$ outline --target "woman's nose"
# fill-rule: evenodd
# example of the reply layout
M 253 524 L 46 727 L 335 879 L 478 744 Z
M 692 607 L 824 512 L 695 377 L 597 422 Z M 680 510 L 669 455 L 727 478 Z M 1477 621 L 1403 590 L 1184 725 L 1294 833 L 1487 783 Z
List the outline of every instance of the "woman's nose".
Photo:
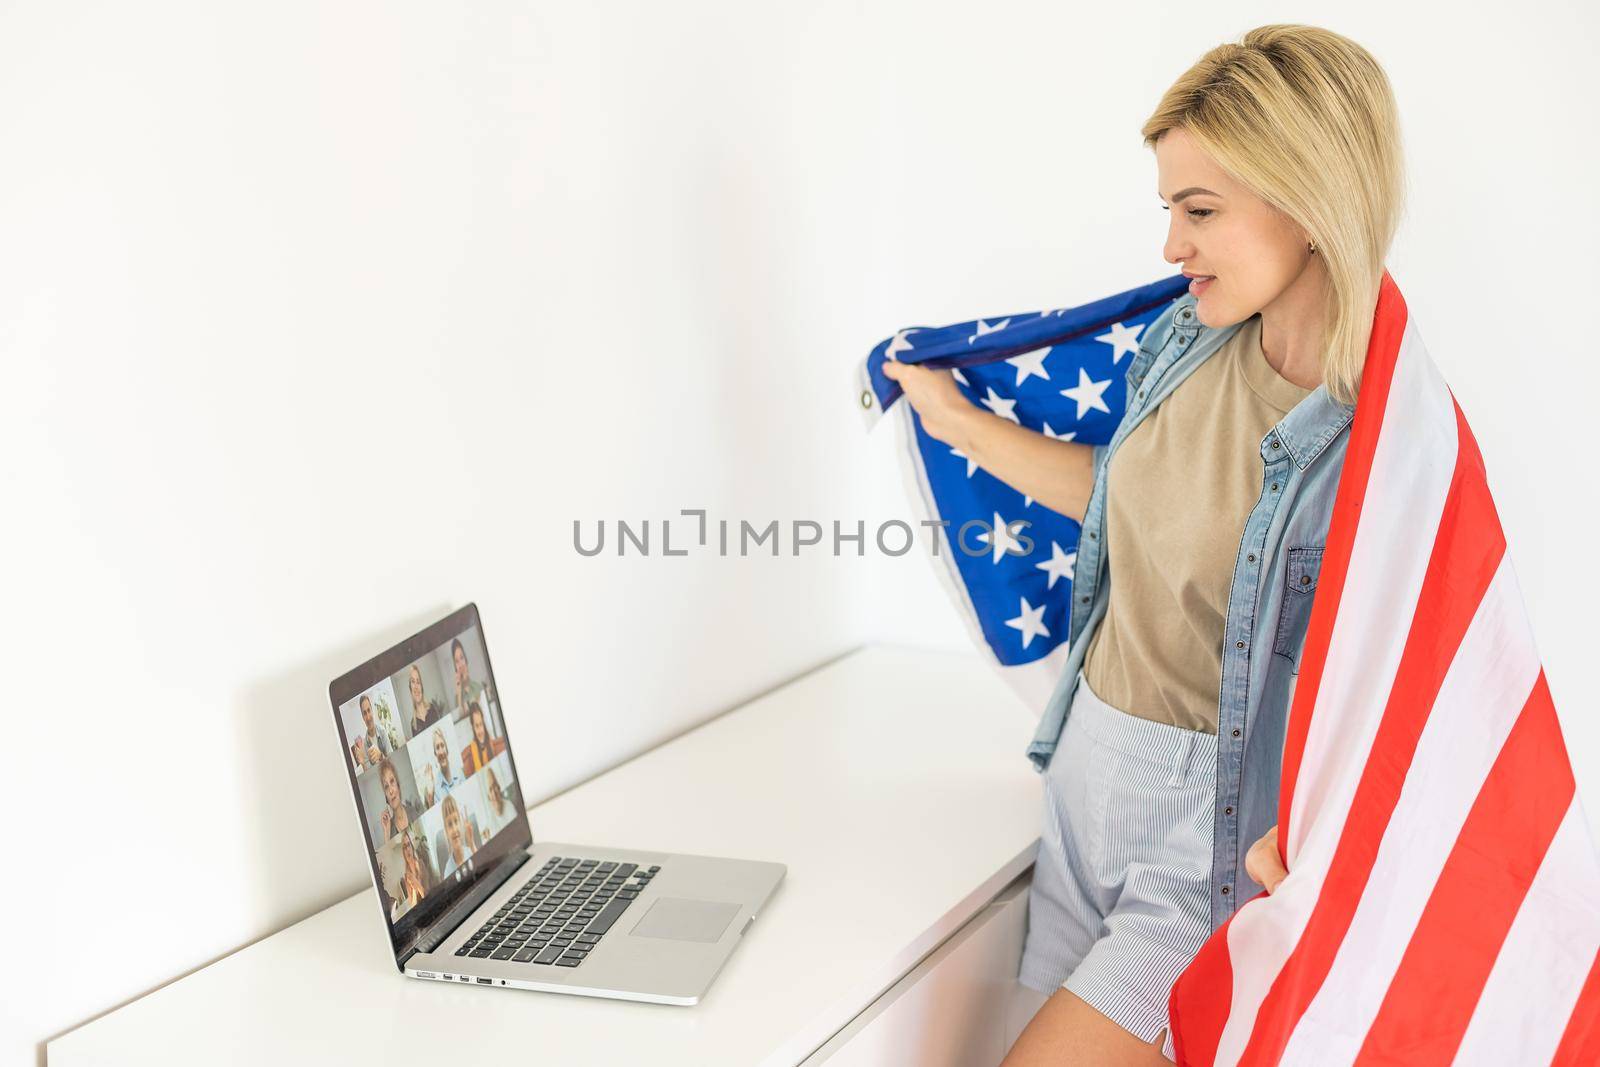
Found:
M 1166 261 L 1175 265 L 1185 260 L 1194 258 L 1194 249 L 1191 242 L 1170 233 L 1163 247 L 1163 256 Z

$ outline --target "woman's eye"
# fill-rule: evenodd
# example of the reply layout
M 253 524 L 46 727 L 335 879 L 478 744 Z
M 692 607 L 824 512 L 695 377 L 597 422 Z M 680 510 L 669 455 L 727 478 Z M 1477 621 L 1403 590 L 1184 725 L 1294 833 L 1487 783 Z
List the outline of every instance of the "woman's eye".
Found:
M 1212 209 L 1189 209 L 1188 213 L 1191 217 L 1200 218 L 1208 217 L 1212 213 Z

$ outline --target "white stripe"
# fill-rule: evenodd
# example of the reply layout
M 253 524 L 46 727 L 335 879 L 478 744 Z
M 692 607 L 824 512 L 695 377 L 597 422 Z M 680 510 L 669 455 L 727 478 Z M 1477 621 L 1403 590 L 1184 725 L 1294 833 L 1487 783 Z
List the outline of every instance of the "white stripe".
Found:
M 1543 1064 L 1551 1061 L 1600 945 L 1600 901 L 1593 896 L 1593 887 L 1600 884 L 1600 869 L 1579 794 L 1575 794 L 1502 946 L 1453 1063 L 1463 1065 Z
M 1354 1062 L 1466 820 L 1539 675 L 1540 663 L 1509 556 L 1504 555 L 1454 656 L 1418 740 L 1416 751 L 1378 848 L 1370 876 L 1329 972 L 1286 1045 L 1282 1063 L 1344 1064 Z
M 1289 873 L 1273 893 L 1245 903 L 1227 925 L 1233 980 L 1231 1003 L 1215 1062 L 1225 1067 L 1236 1063 L 1246 1046 L 1262 1001 L 1301 936 L 1314 906 L 1388 697 L 1410 625 L 1453 472 L 1457 443 L 1452 397 L 1409 320 L 1404 329 L 1344 585 L 1295 788 L 1285 851 Z

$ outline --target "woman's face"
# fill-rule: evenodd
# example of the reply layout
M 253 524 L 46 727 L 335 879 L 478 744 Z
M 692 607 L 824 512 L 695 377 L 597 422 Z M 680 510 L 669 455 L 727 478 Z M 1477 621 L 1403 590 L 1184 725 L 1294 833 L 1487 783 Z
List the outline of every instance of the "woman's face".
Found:
M 404 839 L 403 852 L 406 874 L 420 879 L 420 865 L 413 846 L 408 836 Z
M 448 767 L 448 747 L 442 732 L 435 731 L 433 737 L 433 750 L 438 763 L 443 769 Z
M 486 746 L 488 739 L 484 717 L 481 712 L 476 712 L 472 714 L 472 724 L 475 741 L 481 746 Z
M 454 662 L 457 679 L 462 682 L 467 681 L 469 676 L 468 671 L 468 666 L 464 651 L 459 645 L 454 650 Z
M 383 775 L 382 784 L 386 802 L 391 810 L 399 810 L 401 801 L 400 788 L 396 772 L 390 769 L 386 769 Z
M 1162 256 L 1191 274 L 1214 276 L 1197 293 L 1196 312 L 1202 324 L 1214 328 L 1240 322 L 1273 303 L 1318 258 L 1307 251 L 1308 235 L 1298 225 L 1228 175 L 1181 127 L 1167 130 L 1156 142 L 1159 194 L 1170 210 L 1169 229 Z
M 409 687 L 414 706 L 421 707 L 424 702 L 424 694 L 420 672 L 414 665 L 411 669 Z
M 463 844 L 462 835 L 461 817 L 457 808 L 452 807 L 444 812 L 444 822 L 447 838 L 453 852 L 459 853 Z

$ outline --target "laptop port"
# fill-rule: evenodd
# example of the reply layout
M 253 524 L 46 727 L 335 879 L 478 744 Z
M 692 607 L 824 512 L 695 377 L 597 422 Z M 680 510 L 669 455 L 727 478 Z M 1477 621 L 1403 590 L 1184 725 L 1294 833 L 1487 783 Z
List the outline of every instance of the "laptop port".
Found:
M 489 978 L 480 977 L 476 979 L 478 984 L 493 984 L 493 980 Z

